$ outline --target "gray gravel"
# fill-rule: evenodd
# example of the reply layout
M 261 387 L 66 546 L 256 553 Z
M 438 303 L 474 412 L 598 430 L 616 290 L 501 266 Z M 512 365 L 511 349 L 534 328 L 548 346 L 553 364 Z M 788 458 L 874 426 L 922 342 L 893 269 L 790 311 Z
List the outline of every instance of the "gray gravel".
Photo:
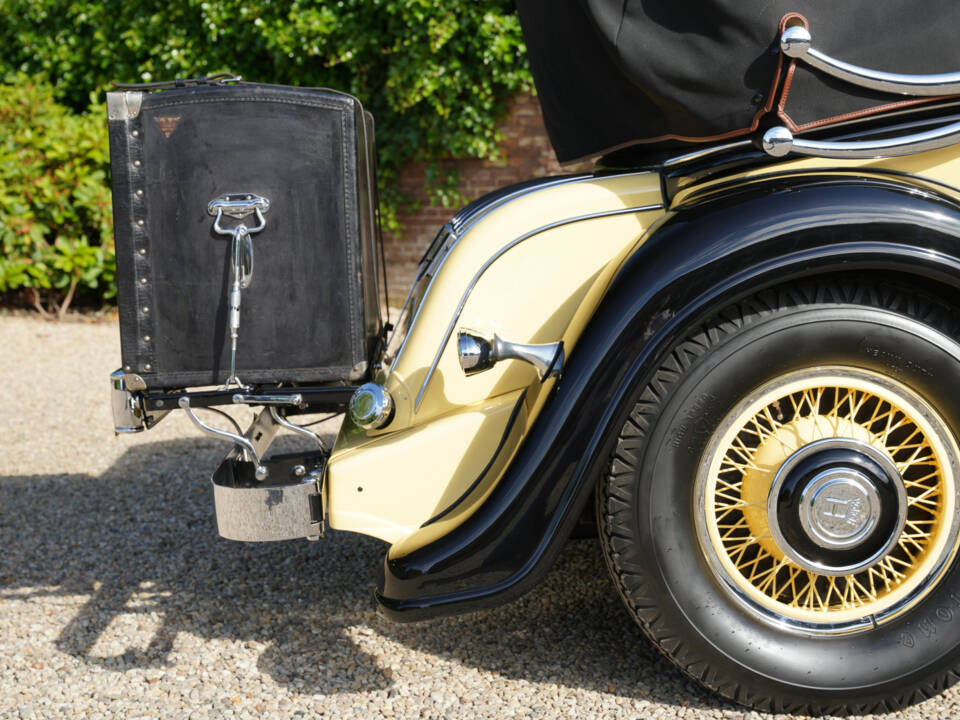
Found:
M 239 544 L 217 537 L 206 477 L 227 448 L 202 436 L 182 417 L 170 416 L 153 431 L 129 438 L 112 436 L 106 377 L 119 363 L 116 325 L 75 321 L 48 323 L 24 317 L 0 317 L 0 375 L 8 396 L 0 418 L 0 686 L 0 716 L 15 718 L 110 717 L 132 718 L 283 717 L 378 718 L 759 718 L 690 684 L 644 640 L 619 603 L 594 541 L 572 541 L 539 591 L 500 609 L 425 624 L 397 625 L 376 617 L 371 593 L 385 546 L 374 539 L 334 532 L 318 543 Z M 960 718 L 960 687 L 899 715 L 912 718 Z

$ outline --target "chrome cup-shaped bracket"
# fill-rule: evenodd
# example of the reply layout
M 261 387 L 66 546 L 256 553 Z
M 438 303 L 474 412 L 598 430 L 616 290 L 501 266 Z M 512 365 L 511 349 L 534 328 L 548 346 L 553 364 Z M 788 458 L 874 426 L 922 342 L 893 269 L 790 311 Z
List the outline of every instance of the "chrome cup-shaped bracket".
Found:
M 464 373 L 468 376 L 490 369 L 497 361 L 493 354 L 493 347 L 491 342 L 477 335 L 465 332 L 459 332 L 457 344 L 459 361 Z

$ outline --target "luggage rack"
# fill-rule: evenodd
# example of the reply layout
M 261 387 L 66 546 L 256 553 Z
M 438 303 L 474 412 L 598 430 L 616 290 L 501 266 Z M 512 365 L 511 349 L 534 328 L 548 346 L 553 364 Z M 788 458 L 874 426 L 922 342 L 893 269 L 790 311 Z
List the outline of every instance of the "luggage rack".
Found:
M 344 386 L 324 387 L 315 387 L 254 388 L 250 390 L 232 389 L 222 389 L 199 391 L 177 391 L 158 393 L 141 394 L 144 407 L 148 412 L 164 411 L 180 407 L 181 399 L 186 398 L 190 407 L 198 408 L 244 404 L 248 405 L 281 406 L 289 408 L 288 413 L 295 414 L 309 412 L 341 412 L 345 410 L 353 393 L 358 389 L 354 386 Z
M 224 538 L 245 541 L 268 541 L 301 538 L 315 540 L 323 535 L 325 523 L 325 470 L 330 451 L 320 435 L 307 427 L 295 424 L 286 418 L 288 414 L 339 412 L 345 410 L 356 386 L 284 387 L 149 392 L 128 390 L 122 369 L 111 374 L 112 401 L 115 430 L 119 433 L 139 432 L 153 426 L 172 410 L 182 409 L 196 426 L 207 435 L 231 442 L 232 446 L 211 479 L 218 530 Z M 312 441 L 314 449 L 269 457 L 265 454 L 281 428 Z M 218 408 L 232 405 L 263 406 L 244 433 L 234 418 Z M 225 416 L 233 426 L 236 432 L 212 427 L 197 417 L 196 409 L 207 409 Z
M 338 413 L 344 411 L 357 388 L 350 386 L 320 387 L 270 387 L 264 388 L 158 392 L 132 392 L 126 385 L 123 371 L 118 370 L 111 375 L 112 401 L 115 431 L 119 433 L 139 432 L 154 426 L 173 409 L 183 409 L 192 422 L 207 435 L 232 442 L 254 466 L 256 478 L 263 481 L 269 473 L 261 458 L 274 434 L 282 427 L 313 440 L 325 454 L 327 449 L 321 438 L 314 432 L 288 420 L 286 415 L 329 412 Z M 264 407 L 246 433 L 242 432 L 233 417 L 216 408 L 231 405 L 248 405 Z M 213 427 L 203 422 L 196 414 L 196 409 L 209 409 L 224 415 L 233 425 L 236 432 Z M 266 442 L 259 442 L 267 436 Z

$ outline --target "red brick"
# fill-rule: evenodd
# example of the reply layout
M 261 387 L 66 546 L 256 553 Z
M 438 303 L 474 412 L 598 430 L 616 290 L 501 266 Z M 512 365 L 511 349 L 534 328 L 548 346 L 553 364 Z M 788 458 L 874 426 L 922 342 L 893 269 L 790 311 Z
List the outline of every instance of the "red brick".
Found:
M 502 137 L 500 148 L 503 156 L 499 161 L 492 162 L 471 158 L 443 160 L 442 166 L 457 169 L 460 191 L 470 200 L 501 187 L 535 177 L 564 173 L 557 163 L 545 131 L 538 101 L 531 94 L 519 94 L 508 101 L 506 118 L 500 130 Z M 430 204 L 424 189 L 426 166 L 422 163 L 411 163 L 401 170 L 396 182 L 402 190 L 421 202 L 421 209 L 399 216 L 404 228 L 402 234 L 385 233 L 385 255 L 387 259 L 391 300 L 395 305 L 401 303 L 415 274 L 416 264 L 440 227 L 456 212 L 457 208 L 445 208 Z

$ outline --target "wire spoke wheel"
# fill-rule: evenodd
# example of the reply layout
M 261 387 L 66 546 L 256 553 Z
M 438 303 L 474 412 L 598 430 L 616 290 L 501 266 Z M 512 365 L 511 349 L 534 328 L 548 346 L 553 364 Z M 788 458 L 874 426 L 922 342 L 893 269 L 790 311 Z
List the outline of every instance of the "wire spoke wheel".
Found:
M 955 304 L 892 280 L 838 276 L 760 291 L 691 324 L 646 373 L 624 403 L 610 463 L 597 488 L 598 528 L 607 564 L 630 613 L 655 645 L 688 676 L 731 699 L 758 709 L 807 715 L 889 712 L 942 692 L 960 678 L 960 399 L 954 386 L 960 375 L 960 294 Z
M 938 415 L 909 388 L 862 368 L 821 367 L 793 373 L 755 390 L 726 417 L 709 445 L 696 491 L 698 535 L 712 569 L 736 597 L 761 616 L 809 631 L 844 632 L 868 628 L 889 619 L 923 597 L 957 550 L 957 480 L 948 460 L 949 434 Z

